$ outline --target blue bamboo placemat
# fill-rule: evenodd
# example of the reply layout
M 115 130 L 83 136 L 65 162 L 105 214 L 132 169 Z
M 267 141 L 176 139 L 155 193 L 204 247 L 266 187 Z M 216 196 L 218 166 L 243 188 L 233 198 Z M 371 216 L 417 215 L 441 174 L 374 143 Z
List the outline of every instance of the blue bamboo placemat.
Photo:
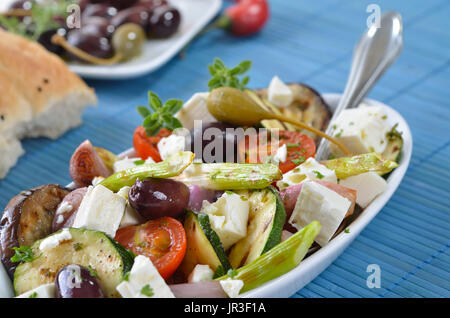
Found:
M 318 277 L 292 297 L 450 297 L 450 133 L 450 31 L 450 2 L 446 0 L 350 1 L 325 0 L 317 1 L 295 0 L 271 0 L 272 18 L 261 34 L 244 39 L 234 38 L 220 31 L 215 31 L 196 40 L 190 48 L 185 59 L 175 58 L 159 71 L 137 79 L 122 81 L 88 81 L 96 89 L 100 102 L 99 107 L 88 109 L 84 115 L 84 124 L 55 141 L 40 138 L 23 141 L 26 153 L 5 179 L 0 181 L 0 207 L 4 207 L 10 198 L 22 190 L 46 183 L 69 184 L 68 163 L 72 152 L 79 143 L 88 138 L 96 145 L 118 152 L 131 147 L 133 129 L 141 122 L 134 106 L 146 103 L 149 88 L 165 99 L 176 97 L 187 100 L 193 92 L 206 90 L 208 75 L 206 65 L 219 56 L 230 66 L 244 59 L 253 59 L 250 87 L 267 87 L 273 75 L 279 75 L 285 82 L 304 82 L 322 92 L 342 92 L 348 73 L 353 47 L 366 26 L 367 13 L 365 8 L 370 4 L 378 4 L 382 11 L 396 10 L 403 15 L 405 46 L 402 55 L 371 92 L 369 97 L 391 105 L 405 117 L 411 127 L 414 139 L 414 149 L 410 167 L 398 190 L 380 213 L 340 257 Z M 381 288 L 368 288 L 366 282 L 368 275 L 366 269 L 369 264 L 378 264 L 381 269 Z

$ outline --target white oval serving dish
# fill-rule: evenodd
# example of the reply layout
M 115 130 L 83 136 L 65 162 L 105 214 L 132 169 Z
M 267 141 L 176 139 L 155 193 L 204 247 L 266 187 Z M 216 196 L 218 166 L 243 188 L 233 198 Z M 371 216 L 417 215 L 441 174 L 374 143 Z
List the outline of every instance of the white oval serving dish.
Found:
M 384 108 L 388 116 L 387 120 L 392 126 L 398 122 L 398 130 L 403 133 L 404 142 L 401 157 L 400 165 L 389 176 L 387 180 L 388 185 L 387 190 L 375 199 L 348 227 L 349 233 L 342 232 L 332 240 L 324 247 L 320 249 L 302 261 L 298 267 L 282 276 L 267 283 L 260 287 L 245 293 L 240 297 L 257 298 L 282 298 L 291 296 L 310 282 L 331 264 L 358 235 L 379 212 L 384 206 L 393 194 L 399 185 L 408 167 L 411 158 L 413 142 L 411 132 L 408 125 L 402 116 L 392 108 L 380 102 L 366 98 L 365 103 L 371 106 L 380 106 Z M 2 265 L 0 267 L 0 297 L 12 297 L 14 296 L 11 282 Z M 324 94 L 322 96 L 333 111 L 339 102 L 340 94 Z M 132 155 L 132 150 L 128 150 L 123 154 Z

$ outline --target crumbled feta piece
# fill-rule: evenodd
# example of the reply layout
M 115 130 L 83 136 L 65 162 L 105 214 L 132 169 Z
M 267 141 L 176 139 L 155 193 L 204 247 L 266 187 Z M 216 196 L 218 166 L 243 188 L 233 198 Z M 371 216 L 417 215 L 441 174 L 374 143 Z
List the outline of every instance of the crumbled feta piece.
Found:
M 120 223 L 119 228 L 128 227 L 126 226 L 136 225 L 144 223 L 144 221 L 140 215 L 134 210 L 128 202 L 127 201 L 125 209 L 125 212 Z
M 214 273 L 212 269 L 207 265 L 205 265 L 197 264 L 188 277 L 188 282 L 191 283 L 195 283 L 211 281 L 213 280 Z
M 383 108 L 376 106 L 368 106 L 363 104 L 356 108 L 346 109 L 343 111 L 332 125 L 333 130 L 332 134 L 335 139 L 343 144 L 354 155 L 362 154 L 372 152 L 382 153 L 385 149 L 388 141 L 386 134 L 391 128 L 387 120 L 387 115 Z M 330 142 L 330 149 L 335 155 L 342 156 L 345 154 L 334 144 Z
M 285 107 L 289 106 L 293 100 L 293 94 L 290 88 L 279 79 L 276 75 L 271 81 L 268 90 L 268 100 L 276 106 Z
M 287 147 L 285 143 L 284 145 L 283 145 L 277 149 L 277 151 L 274 157 L 274 160 L 279 163 L 282 162 L 282 163 L 286 161 L 287 159 Z
M 169 136 L 161 139 L 157 145 L 158 149 L 160 155 L 163 160 L 167 159 L 170 155 L 184 151 L 185 145 L 185 138 L 186 137 L 173 134 Z
M 149 258 L 139 255 L 134 259 L 134 263 L 126 281 L 122 281 L 116 288 L 123 298 L 175 298 L 175 297 L 167 284 Z
M 320 246 L 325 246 L 335 233 L 345 216 L 351 204 L 351 201 L 326 187 L 314 181 L 309 181 L 304 183 L 292 214 L 289 220 L 290 224 L 299 230 L 315 220 L 321 222 L 322 228 L 315 240 Z
M 105 232 L 109 236 L 114 237 L 122 219 L 125 209 L 126 200 L 121 196 L 114 193 L 102 185 L 98 185 L 94 187 L 90 186 L 87 191 L 81 203 L 74 220 L 73 227 L 76 228 L 83 228 Z
M 48 284 L 44 284 L 37 287 L 18 296 L 15 298 L 55 298 L 56 296 L 55 285 L 54 283 L 50 283 Z
M 235 243 L 247 235 L 247 225 L 250 207 L 248 200 L 244 200 L 241 196 L 235 193 L 227 191 L 214 203 L 210 203 L 207 201 L 203 201 L 201 212 L 209 215 L 209 217 L 212 229 L 216 232 L 220 239 L 225 250 L 231 247 Z
M 240 291 L 244 285 L 244 282 L 241 280 L 234 280 L 230 278 L 227 279 L 218 281 L 227 295 L 231 298 L 237 298 L 239 295 Z
M 283 179 L 278 181 L 277 185 L 280 190 L 284 190 L 287 187 L 305 182 L 305 181 L 314 180 L 329 181 L 327 182 L 337 183 L 337 179 L 336 175 L 334 171 L 329 169 L 325 166 L 316 161 L 314 158 L 308 158 L 306 161 L 292 170 L 289 171 L 283 175 Z
M 71 240 L 72 238 L 71 234 L 67 228 L 64 228 L 61 232 L 51 235 L 46 238 L 40 243 L 39 248 L 42 252 L 44 252 L 52 249 L 59 245 L 61 242 Z
M 73 207 L 68 201 L 63 201 L 58 207 L 56 211 L 56 215 L 57 215 L 72 211 Z
M 365 173 L 343 179 L 339 181 L 339 184 L 348 188 L 353 189 L 357 191 L 357 197 L 356 202 L 360 207 L 365 208 L 380 194 L 384 192 L 387 188 L 387 184 L 386 180 L 373 171 Z

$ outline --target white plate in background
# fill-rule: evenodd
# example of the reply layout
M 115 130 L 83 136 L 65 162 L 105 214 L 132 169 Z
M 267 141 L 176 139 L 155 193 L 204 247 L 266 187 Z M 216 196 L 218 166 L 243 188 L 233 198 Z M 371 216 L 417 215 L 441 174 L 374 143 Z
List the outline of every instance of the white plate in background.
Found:
M 107 79 L 123 79 L 137 77 L 152 72 L 163 66 L 190 42 L 192 38 L 216 16 L 222 5 L 222 0 L 169 0 L 169 3 L 178 9 L 181 15 L 181 24 L 178 32 L 169 38 L 165 39 L 152 39 L 147 41 L 144 46 L 142 54 L 138 57 L 129 61 L 109 66 L 104 66 L 74 63 L 70 62 L 68 64 L 71 70 L 84 78 Z M 6 9 L 13 0 L 0 0 L 0 11 Z
M 287 273 L 275 279 L 268 282 L 260 287 L 244 293 L 241 297 L 262 298 L 282 298 L 289 297 L 309 283 L 332 263 L 350 244 L 378 213 L 388 201 L 396 190 L 402 180 L 407 169 L 411 158 L 413 142 L 411 133 L 408 125 L 402 116 L 392 108 L 380 102 L 374 100 L 366 99 L 364 102 L 370 106 L 380 106 L 384 108 L 388 117 L 387 119 L 390 125 L 398 124 L 397 129 L 403 134 L 403 148 L 401 154 L 401 159 L 399 165 L 389 176 L 387 180 L 387 187 L 386 191 L 377 197 L 348 227 L 349 233 L 342 232 L 325 246 L 314 253 L 300 263 L 298 267 Z M 2 265 L 0 265 L 0 297 L 13 297 L 13 291 L 11 282 Z M 337 94 L 324 94 L 323 97 L 330 106 L 333 111 L 336 107 L 341 95 Z M 131 154 L 132 148 L 125 153 Z

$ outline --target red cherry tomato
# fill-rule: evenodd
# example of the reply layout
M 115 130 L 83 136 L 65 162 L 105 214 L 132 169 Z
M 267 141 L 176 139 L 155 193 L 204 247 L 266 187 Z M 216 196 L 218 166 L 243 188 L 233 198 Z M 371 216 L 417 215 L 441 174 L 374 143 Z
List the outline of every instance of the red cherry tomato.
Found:
M 115 240 L 128 249 L 137 255 L 142 255 L 150 258 L 160 274 L 165 279 L 169 278 L 175 271 L 183 260 L 186 249 L 186 236 L 183 225 L 175 219 L 170 217 L 164 217 L 158 219 L 152 220 L 140 225 L 127 227 L 119 229 L 116 234 Z
M 279 140 L 272 135 L 262 138 L 258 137 L 258 143 L 254 145 L 250 145 L 249 141 L 252 139 L 248 136 L 240 141 L 239 146 L 239 154 L 241 159 L 248 163 L 265 163 L 267 156 L 274 156 L 279 148 L 285 144 L 287 148 L 287 157 L 285 162 L 280 162 L 279 167 L 283 174 L 293 169 L 310 157 L 314 157 L 316 149 L 314 140 L 307 135 L 300 133 L 301 132 L 279 130 Z
M 135 151 L 137 156 L 145 160 L 150 157 L 156 162 L 162 161 L 158 150 L 157 145 L 161 139 L 170 135 L 171 133 L 168 129 L 162 128 L 156 136 L 147 136 L 146 133 L 145 128 L 141 126 L 138 126 L 135 131 L 133 137 L 133 143 Z

